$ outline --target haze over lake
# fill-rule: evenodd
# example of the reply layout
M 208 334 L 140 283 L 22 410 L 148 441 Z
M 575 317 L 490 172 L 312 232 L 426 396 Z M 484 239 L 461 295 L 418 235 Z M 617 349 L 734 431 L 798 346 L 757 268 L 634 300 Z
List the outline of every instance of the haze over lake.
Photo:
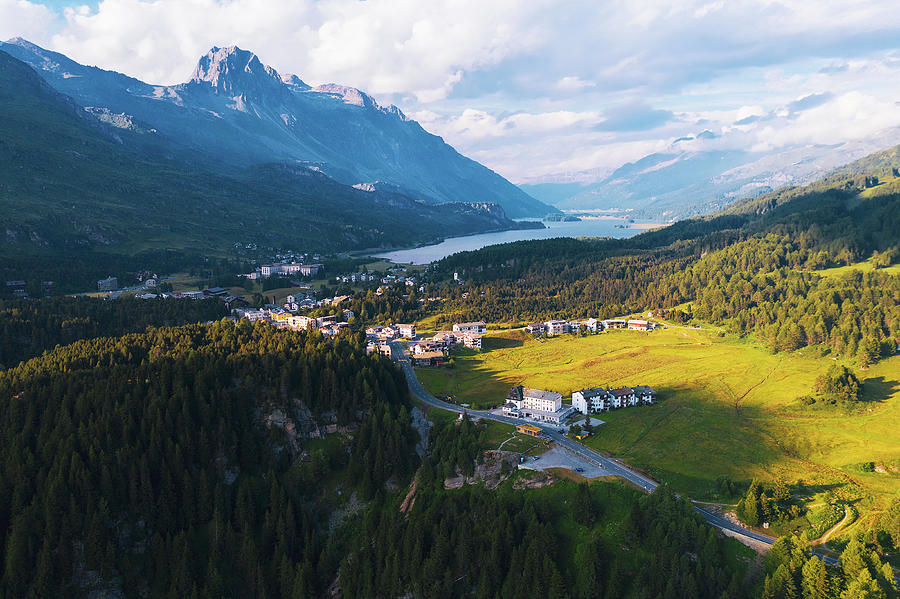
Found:
M 449 238 L 440 243 L 416 248 L 399 250 L 374 255 L 398 263 L 428 264 L 458 252 L 475 250 L 491 245 L 517 241 L 566 237 L 602 237 L 625 238 L 631 237 L 649 228 L 646 223 L 629 223 L 622 219 L 584 219 L 577 222 L 544 222 L 545 229 L 536 229 L 504 231 Z M 617 228 L 616 225 L 627 224 L 629 228 Z

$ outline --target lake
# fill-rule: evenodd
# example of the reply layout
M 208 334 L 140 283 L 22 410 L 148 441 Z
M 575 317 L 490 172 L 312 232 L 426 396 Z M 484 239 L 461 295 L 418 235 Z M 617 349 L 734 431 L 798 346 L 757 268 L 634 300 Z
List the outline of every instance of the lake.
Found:
M 615 228 L 627 221 L 620 219 L 584 219 L 577 222 L 544 222 L 546 229 L 537 229 L 506 231 L 449 238 L 437 244 L 376 254 L 373 256 L 397 263 L 427 264 L 441 259 L 457 252 L 475 250 L 491 245 L 517 241 L 556 238 L 561 237 L 602 237 L 625 238 L 633 236 L 649 228 L 662 225 L 662 223 L 630 223 L 628 228 Z

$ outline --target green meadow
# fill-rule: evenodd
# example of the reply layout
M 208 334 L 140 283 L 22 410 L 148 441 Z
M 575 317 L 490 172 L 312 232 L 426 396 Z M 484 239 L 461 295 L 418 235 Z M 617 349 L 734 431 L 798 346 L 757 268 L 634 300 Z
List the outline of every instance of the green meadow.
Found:
M 418 369 L 423 384 L 435 395 L 455 395 L 455 401 L 481 408 L 499 405 L 514 384 L 558 391 L 568 397 L 574 390 L 596 386 L 650 385 L 660 394 L 658 404 L 618 410 L 600 416 L 605 422 L 586 443 L 596 449 L 610 452 L 697 499 L 735 501 L 716 495 L 716 477 L 726 476 L 737 482 L 784 480 L 815 501 L 831 496 L 854 502 L 860 509 L 861 519 L 883 507 L 900 491 L 900 356 L 892 357 L 858 373 L 865 383 L 864 399 L 850 408 L 833 405 L 804 406 L 797 398 L 811 393 L 816 378 L 834 362 L 811 347 L 789 354 L 772 354 L 753 341 L 706 330 L 673 327 L 653 332 L 613 331 L 604 334 L 536 340 L 518 330 L 486 336 L 483 351 L 455 356 L 455 369 Z M 867 472 L 859 464 L 874 461 L 877 471 Z

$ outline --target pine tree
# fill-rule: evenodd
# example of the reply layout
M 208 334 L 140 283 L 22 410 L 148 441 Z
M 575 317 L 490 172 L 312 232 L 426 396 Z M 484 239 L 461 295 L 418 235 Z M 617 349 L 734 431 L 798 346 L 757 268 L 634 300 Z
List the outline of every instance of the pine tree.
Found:
M 801 593 L 803 599 L 826 599 L 829 595 L 827 571 L 824 562 L 820 558 L 813 556 L 803 565 L 802 572 Z

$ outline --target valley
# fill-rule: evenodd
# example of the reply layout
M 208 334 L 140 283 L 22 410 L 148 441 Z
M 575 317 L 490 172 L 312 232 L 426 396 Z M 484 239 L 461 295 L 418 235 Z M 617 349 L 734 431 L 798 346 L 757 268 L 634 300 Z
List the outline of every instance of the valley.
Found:
M 0 86 L 0 598 L 128 599 L 900 599 L 900 147 L 896 7 L 882 0 L 802 6 L 795 2 L 494 3 L 284 2 L 134 0 L 92 3 L 0 0 Z

